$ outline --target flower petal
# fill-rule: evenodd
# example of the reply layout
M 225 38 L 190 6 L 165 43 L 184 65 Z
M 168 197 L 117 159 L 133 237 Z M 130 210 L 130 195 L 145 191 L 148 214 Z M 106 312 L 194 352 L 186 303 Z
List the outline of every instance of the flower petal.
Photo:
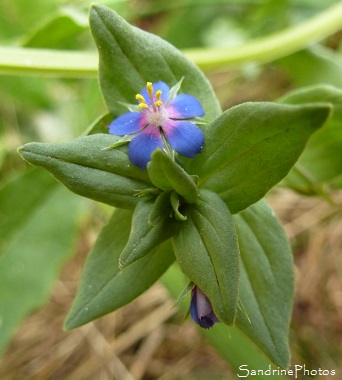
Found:
M 163 126 L 164 133 L 167 140 L 173 149 L 183 156 L 192 158 L 201 151 L 204 143 L 204 135 L 201 129 L 192 123 L 191 122 L 170 120 Z
M 214 321 L 209 317 L 211 316 L 205 316 L 200 319 L 199 325 L 203 328 L 209 329 L 210 328 L 217 322 L 215 321 Z
M 170 91 L 169 87 L 166 83 L 162 81 L 157 81 L 159 82 L 152 83 L 154 93 L 159 90 L 161 90 L 161 100 L 165 103 L 167 102 L 169 95 Z M 146 87 L 144 87 L 140 93 L 145 99 L 147 104 L 150 105 L 152 105 L 151 104 L 148 93 Z
M 201 290 L 197 287 L 197 312 L 200 318 L 206 316 L 207 316 L 212 312 L 212 308 L 211 304 L 209 300 Z
M 142 169 L 145 169 L 147 164 L 151 159 L 152 152 L 158 148 L 163 148 L 163 144 L 159 129 L 153 126 L 149 126 L 131 140 L 130 144 L 129 142 L 128 153 L 129 157 L 132 163 Z
M 197 286 L 193 288 L 192 293 L 190 308 L 190 314 L 193 320 L 203 328 L 209 328 L 213 326 L 216 322 L 220 322 L 219 320 L 213 311 L 211 303 L 201 290 Z
M 123 135 L 133 134 L 140 131 L 142 129 L 147 125 L 146 114 L 139 112 L 130 112 L 124 114 L 113 120 L 109 126 L 109 133 L 120 136 Z
M 191 301 L 190 306 L 190 314 L 193 320 L 198 324 L 200 323 L 200 319 L 198 315 L 197 308 L 197 294 L 196 289 L 195 287 L 192 291 Z
M 179 119 L 184 119 L 198 117 L 205 115 L 203 109 L 200 103 L 194 96 L 186 94 L 179 94 L 172 100 L 168 108 L 168 114 L 170 118 Z
M 216 315 L 213 310 L 212 310 L 210 314 L 206 317 L 210 318 L 210 320 L 214 323 L 212 324 L 216 323 L 220 323 L 220 321 Z

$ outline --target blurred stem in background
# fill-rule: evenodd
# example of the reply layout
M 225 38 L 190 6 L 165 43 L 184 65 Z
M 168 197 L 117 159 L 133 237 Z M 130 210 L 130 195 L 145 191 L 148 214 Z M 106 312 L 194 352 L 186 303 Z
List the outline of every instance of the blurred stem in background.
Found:
M 316 42 L 325 38 L 341 29 L 342 21 L 342 1 L 308 20 L 267 37 L 261 38 L 233 48 L 206 48 L 188 49 L 183 51 L 185 55 L 203 69 L 212 69 L 231 65 L 240 66 L 248 62 L 256 62 L 263 63 L 272 61 L 288 55 L 307 47 Z M 16 47 L 0 47 L 0 74 L 33 75 L 44 75 L 62 77 L 84 78 L 96 76 L 98 63 L 97 53 L 77 51 L 70 51 L 26 48 Z

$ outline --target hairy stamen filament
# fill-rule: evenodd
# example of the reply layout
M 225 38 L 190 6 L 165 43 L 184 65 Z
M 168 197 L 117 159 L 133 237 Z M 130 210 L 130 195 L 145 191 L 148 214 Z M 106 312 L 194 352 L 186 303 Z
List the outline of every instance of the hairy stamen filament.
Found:
M 146 86 L 149 98 L 154 112 L 158 111 L 157 110 L 154 100 L 153 95 L 153 87 L 151 82 L 147 82 L 147 85 Z
M 164 104 L 161 98 L 162 91 L 161 90 L 157 90 L 155 94 L 154 93 L 153 86 L 151 82 L 147 82 L 146 86 L 148 95 L 154 113 L 155 112 L 156 113 L 160 111 L 160 107 Z M 145 109 L 149 108 L 149 106 L 146 102 L 144 96 L 140 94 L 136 94 L 135 98 L 139 101 L 138 108 L 142 110 Z

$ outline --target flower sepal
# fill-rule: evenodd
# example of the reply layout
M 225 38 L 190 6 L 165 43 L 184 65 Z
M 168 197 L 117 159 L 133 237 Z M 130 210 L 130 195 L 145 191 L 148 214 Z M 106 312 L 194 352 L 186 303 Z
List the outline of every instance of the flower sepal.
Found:
M 126 144 L 130 142 L 132 138 L 132 136 L 128 135 L 126 135 L 124 136 L 116 141 L 116 142 L 105 148 L 102 149 L 105 150 L 114 149 Z
M 181 207 L 183 206 L 181 201 L 178 195 L 175 191 L 173 191 L 170 198 L 171 204 L 173 211 L 174 218 L 179 221 L 183 221 L 187 220 L 187 216 L 183 213 L 182 214 Z
M 168 106 L 171 102 L 174 98 L 175 99 L 181 87 L 182 83 L 184 79 L 184 77 L 182 77 L 175 85 L 170 88 L 169 96 L 166 105 Z
M 124 102 L 118 101 L 118 105 L 119 104 L 125 107 L 131 112 L 139 112 L 140 110 L 139 106 L 136 104 L 132 104 Z

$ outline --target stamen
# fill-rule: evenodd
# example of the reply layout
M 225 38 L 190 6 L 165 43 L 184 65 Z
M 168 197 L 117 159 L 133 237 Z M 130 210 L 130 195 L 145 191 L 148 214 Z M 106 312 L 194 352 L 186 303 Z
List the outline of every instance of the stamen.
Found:
M 153 87 L 151 82 L 147 82 L 147 85 L 146 86 L 148 94 L 153 111 L 156 112 L 157 110 L 154 100 L 153 93 Z
M 146 86 L 148 94 L 151 95 L 153 94 L 153 87 L 151 82 L 147 82 L 147 86 Z
M 159 107 L 162 105 L 163 105 L 163 100 L 162 102 L 161 97 L 162 92 L 161 90 L 157 90 L 155 94 L 155 96 L 157 100 L 155 104 L 158 108 Z
M 144 97 L 140 94 L 137 94 L 135 97 L 137 100 L 143 103 L 146 103 L 146 101 Z
M 144 109 L 148 108 L 148 105 L 145 103 L 140 103 L 138 106 L 139 109 Z

